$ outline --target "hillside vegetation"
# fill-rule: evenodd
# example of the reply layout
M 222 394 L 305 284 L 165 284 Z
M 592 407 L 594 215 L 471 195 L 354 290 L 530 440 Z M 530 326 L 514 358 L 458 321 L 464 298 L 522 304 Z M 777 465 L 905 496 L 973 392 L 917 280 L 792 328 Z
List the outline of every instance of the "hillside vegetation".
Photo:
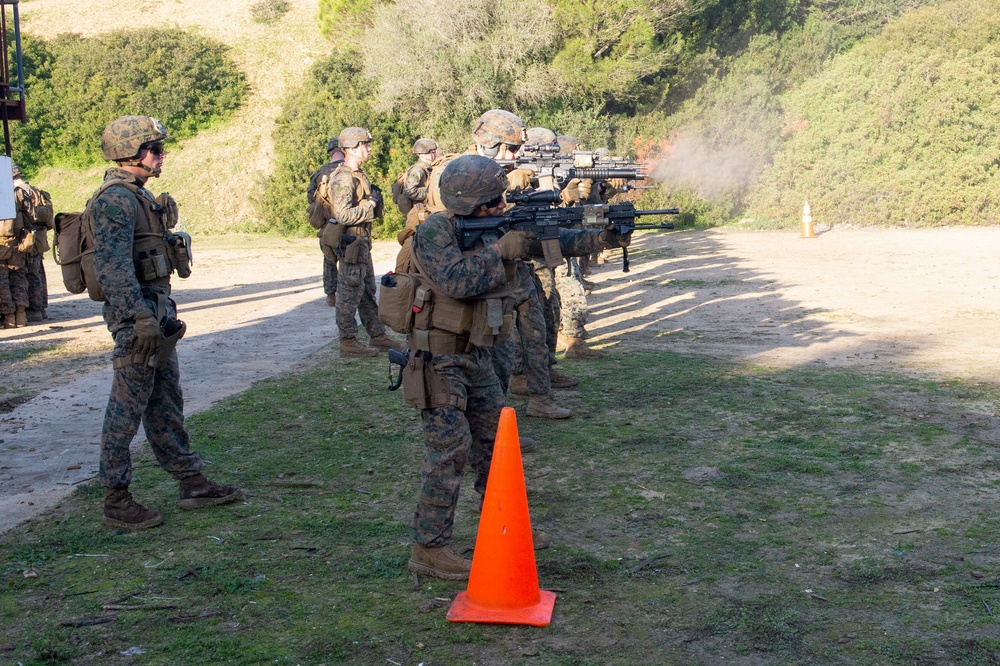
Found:
M 158 187 L 177 194 L 188 228 L 201 232 L 260 231 L 307 234 L 304 192 L 308 175 L 323 162 L 326 139 L 347 125 L 365 125 L 375 134 L 375 153 L 366 170 L 385 189 L 412 158 L 408 151 L 416 137 L 433 136 L 449 151 L 465 150 L 472 121 L 488 108 L 508 108 L 532 124 L 579 136 L 586 148 L 609 147 L 613 152 L 654 160 L 662 187 L 641 197 L 639 205 L 679 205 L 698 223 L 794 224 L 807 197 L 820 220 L 860 224 L 981 224 L 994 222 L 993 181 L 997 149 L 994 124 L 996 19 L 968 0 L 638 0 L 595 3 L 566 0 L 449 3 L 442 0 L 299 0 L 243 5 L 224 1 L 185 3 L 152 0 L 141 9 L 123 8 L 110 15 L 94 0 L 66 5 L 55 0 L 26 0 L 22 2 L 25 32 L 52 45 L 86 41 L 57 35 L 76 31 L 87 37 L 150 27 L 185 31 L 228 47 L 227 55 L 250 87 L 238 109 L 230 110 L 240 95 L 224 94 L 198 122 L 175 121 L 177 142 Z M 85 161 L 55 149 L 35 177 L 63 206 L 79 206 L 93 189 L 103 167 L 80 168 Z M 389 236 L 402 222 L 391 206 L 379 233 Z M 95 107 L 107 97 L 93 92 Z

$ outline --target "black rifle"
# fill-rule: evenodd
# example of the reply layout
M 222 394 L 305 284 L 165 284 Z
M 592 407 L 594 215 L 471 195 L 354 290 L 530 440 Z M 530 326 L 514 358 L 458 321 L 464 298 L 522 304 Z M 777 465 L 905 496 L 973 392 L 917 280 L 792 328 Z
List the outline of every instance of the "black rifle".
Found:
M 604 158 L 590 151 L 575 151 L 571 154 L 559 154 L 559 148 L 557 143 L 550 144 L 533 144 L 525 145 L 522 150 L 523 154 L 512 160 L 496 160 L 499 164 L 517 169 L 526 169 L 532 171 L 538 178 L 551 177 L 560 190 L 567 181 L 575 178 L 597 180 L 621 179 L 630 180 L 642 180 L 647 179 L 646 164 L 621 158 Z
M 653 225 L 636 225 L 635 221 L 638 217 L 657 215 L 672 215 L 681 212 L 677 208 L 646 210 L 637 210 L 632 203 L 583 205 L 557 208 L 552 206 L 559 201 L 559 192 L 554 190 L 544 190 L 525 194 L 508 194 L 507 201 L 516 205 L 502 216 L 490 217 L 471 217 L 455 216 L 456 229 L 462 249 L 470 249 L 480 241 L 484 244 L 491 244 L 508 231 L 514 230 L 525 231 L 540 241 L 543 255 L 549 268 L 554 268 L 562 263 L 563 257 L 559 244 L 559 232 L 560 228 L 581 229 L 613 229 L 622 237 L 637 229 L 673 229 L 673 224 Z

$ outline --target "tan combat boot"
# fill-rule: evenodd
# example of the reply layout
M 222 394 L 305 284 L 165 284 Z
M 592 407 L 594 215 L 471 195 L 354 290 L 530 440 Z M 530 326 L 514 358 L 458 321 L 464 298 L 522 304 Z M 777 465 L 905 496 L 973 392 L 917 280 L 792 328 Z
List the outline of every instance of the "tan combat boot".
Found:
M 17 306 L 15 314 L 15 323 L 16 327 L 25 327 L 28 322 L 25 307 Z
M 430 548 L 414 543 L 412 547 L 408 566 L 409 572 L 450 580 L 468 580 L 472 564 L 471 560 L 462 557 L 454 552 L 449 545 L 434 548 Z
M 340 353 L 341 357 L 373 357 L 379 355 L 379 350 L 360 343 L 354 338 L 341 338 L 340 345 Z
M 526 376 L 522 374 L 512 376 L 509 385 L 509 389 L 512 394 L 524 396 L 529 395 Z
M 3 314 L 0 318 L 0 328 L 6 329 L 11 328 L 12 329 L 16 327 L 15 314 L 11 313 L 9 314 Z
M 326 294 L 326 302 L 327 306 L 332 307 L 336 307 L 336 293 Z
M 530 395 L 527 406 L 527 415 L 535 417 L 553 419 L 564 419 L 572 416 L 572 412 L 555 404 L 551 393 L 544 395 Z
M 601 351 L 589 348 L 586 343 L 582 338 L 567 338 L 567 347 L 565 353 L 566 359 L 577 359 L 581 360 L 602 358 L 605 354 Z
M 563 374 L 557 371 L 553 368 L 550 368 L 549 376 L 550 378 L 550 385 L 554 388 L 570 388 L 580 384 L 580 379 Z
M 521 453 L 526 453 L 535 450 L 537 446 L 537 442 L 533 438 L 523 435 L 519 435 L 519 444 Z
M 399 350 L 399 345 L 387 335 L 383 334 L 378 336 L 374 337 L 369 340 L 369 346 L 382 350 L 394 349 Z
M 40 322 L 45 320 L 46 318 L 43 310 L 26 310 L 26 316 L 27 322 L 32 323 Z
M 105 488 L 105 496 L 103 513 L 104 517 L 103 526 L 130 530 L 139 530 L 154 527 L 162 524 L 163 518 L 161 514 L 136 502 L 127 488 Z
M 200 473 L 181 480 L 179 486 L 179 498 L 178 503 L 181 509 L 189 510 L 230 503 L 242 497 L 243 493 L 242 489 L 234 485 L 223 485 L 215 483 Z

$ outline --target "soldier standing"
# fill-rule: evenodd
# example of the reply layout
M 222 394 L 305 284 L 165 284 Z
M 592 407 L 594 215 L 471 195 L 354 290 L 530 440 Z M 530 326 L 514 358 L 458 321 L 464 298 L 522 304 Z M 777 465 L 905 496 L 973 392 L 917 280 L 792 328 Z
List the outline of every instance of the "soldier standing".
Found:
M 39 322 L 47 319 L 48 296 L 46 275 L 43 260 L 44 254 L 49 248 L 47 231 L 54 228 L 53 210 L 47 193 L 40 190 L 24 180 L 21 169 L 15 164 L 13 170 L 15 193 L 19 193 L 30 209 L 30 218 L 26 219 L 27 226 L 26 233 L 31 233 L 32 245 L 25 253 L 25 268 L 26 272 L 28 305 L 26 312 L 27 322 Z
M 323 228 L 328 220 L 334 216 L 326 201 L 316 200 L 317 194 L 321 192 L 320 185 L 324 178 L 329 178 L 339 165 L 343 163 L 344 155 L 339 146 L 338 137 L 331 137 L 326 147 L 329 161 L 312 174 L 307 191 L 307 198 L 310 209 L 314 207 L 321 207 L 322 211 L 319 217 L 322 222 L 319 231 L 319 244 L 324 257 L 323 264 L 323 286 L 327 305 L 334 308 L 336 304 L 337 272 L 337 256 L 333 248 L 323 243 Z
M 101 437 L 100 478 L 105 488 L 104 525 L 131 530 L 146 529 L 163 523 L 163 515 L 136 502 L 129 491 L 131 476 L 130 446 L 141 420 L 154 455 L 161 467 L 179 481 L 179 505 L 183 510 L 230 503 L 243 495 L 239 487 L 212 482 L 201 473 L 204 463 L 192 449 L 184 423 L 178 359 L 173 346 L 182 335 L 186 326 L 176 319 L 176 305 L 170 297 L 170 274 L 177 268 L 187 269 L 184 258 L 173 248 L 164 206 L 144 186 L 150 177 L 159 177 L 164 160 L 167 131 L 160 121 L 146 116 L 124 116 L 107 125 L 102 136 L 103 156 L 117 164 L 106 171 L 104 182 L 88 204 L 95 238 L 94 265 L 98 284 L 104 293 L 103 315 L 116 344 L 112 355 L 114 374 Z
M 411 241 L 410 270 L 418 276 L 420 284 L 434 290 L 435 298 L 417 314 L 408 340 L 412 356 L 404 371 L 403 382 L 407 405 L 420 409 L 425 449 L 421 492 L 412 523 L 413 544 L 408 567 L 411 572 L 455 580 L 467 580 L 472 563 L 454 552 L 450 546 L 461 478 L 469 465 L 475 474 L 475 490 L 484 495 L 500 411 L 505 404 L 505 392 L 495 372 L 496 363 L 491 351 L 509 339 L 514 327 L 516 301 L 521 272 L 516 269 L 531 248 L 526 232 L 514 231 L 488 238 L 485 233 L 473 248 L 464 248 L 456 233 L 455 216 L 478 217 L 502 215 L 506 206 L 505 191 L 510 184 L 502 168 L 493 159 L 476 155 L 463 155 L 450 162 L 439 178 L 439 195 L 447 211 L 433 215 L 418 228 Z M 613 231 L 597 232 L 566 231 L 560 238 L 560 247 L 569 254 L 589 253 L 606 242 L 619 242 Z M 490 307 L 476 307 L 488 300 Z
M 0 221 L 0 317 L 0 324 L 4 328 L 23 327 L 27 325 L 26 311 L 29 304 L 26 256 L 34 247 L 32 200 L 29 191 L 22 187 L 14 187 L 14 195 L 16 214 L 13 219 Z
M 370 158 L 372 136 L 365 128 L 349 127 L 341 132 L 338 138 L 339 145 L 345 156 L 344 161 L 330 176 L 330 190 L 333 214 L 340 237 L 335 250 L 339 260 L 336 317 L 341 339 L 340 352 L 342 356 L 368 357 L 378 355 L 380 349 L 395 348 L 395 343 L 385 333 L 385 327 L 379 319 L 375 297 L 376 290 L 371 252 L 372 221 L 382 216 L 383 201 L 380 190 L 373 186 L 361 166 Z M 370 337 L 370 346 L 359 343 L 356 338 L 358 329 L 355 314 L 360 314 L 362 323 Z
M 407 217 L 407 227 L 414 227 L 428 217 L 424 203 L 427 197 L 430 173 L 432 165 L 439 155 L 438 145 L 434 140 L 426 138 L 416 140 L 411 151 L 418 156 L 418 160 L 402 175 L 399 196 L 394 192 L 394 202 Z

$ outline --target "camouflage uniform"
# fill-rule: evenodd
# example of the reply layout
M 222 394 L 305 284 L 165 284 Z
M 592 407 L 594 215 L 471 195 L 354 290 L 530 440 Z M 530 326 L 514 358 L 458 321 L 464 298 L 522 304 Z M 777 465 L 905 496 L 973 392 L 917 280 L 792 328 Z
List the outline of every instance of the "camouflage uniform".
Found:
M 403 183 L 403 194 L 414 203 L 422 203 L 426 199 L 428 192 L 428 186 L 430 174 L 430 164 L 424 160 L 419 160 L 407 170 L 404 176 Z
M 575 338 L 586 339 L 585 327 L 587 319 L 588 309 L 580 264 L 576 258 L 570 258 L 562 266 L 555 268 L 555 283 L 559 294 L 560 310 L 559 327 L 564 336 Z
M 130 446 L 141 420 L 153 452 L 161 467 L 179 480 L 198 475 L 204 464 L 190 448 L 188 434 L 184 427 L 183 402 L 176 351 L 171 353 L 167 362 L 155 370 L 133 355 L 135 317 L 157 312 L 157 300 L 166 299 L 166 315 L 176 318 L 175 304 L 169 299 L 170 283 L 141 284 L 137 278 L 133 254 L 134 228 L 142 206 L 135 194 L 124 186 L 111 186 L 93 200 L 95 246 L 94 262 L 99 282 L 107 298 L 103 307 L 103 316 L 116 344 L 113 353 L 114 376 L 101 437 L 100 479 L 106 488 L 126 488 L 131 482 Z M 110 168 L 104 179 L 125 181 L 141 187 L 143 182 L 124 169 Z M 152 194 L 147 190 L 139 189 L 140 196 L 152 200 Z
M 29 307 L 28 272 L 26 261 L 26 252 L 22 251 L 27 235 L 31 233 L 33 217 L 31 210 L 31 198 L 25 189 L 19 187 L 14 190 L 17 217 L 13 220 L 0 222 L 0 290 L 0 315 L 12 315 L 19 309 L 25 309 Z
M 320 238 L 320 247 L 324 257 L 323 264 L 323 292 L 328 296 L 336 293 L 338 277 L 336 254 L 326 252 Z M 312 204 L 314 195 L 323 176 L 331 175 L 343 162 L 342 160 L 328 162 L 320 167 L 317 171 L 312 174 L 307 191 L 307 204 Z
M 329 182 L 334 214 L 337 223 L 344 226 L 343 240 L 337 254 L 339 260 L 336 317 L 341 339 L 356 339 L 358 327 L 355 318 L 356 313 L 360 314 L 362 323 L 371 338 L 376 338 L 385 334 L 385 327 L 379 319 L 375 297 L 376 290 L 371 253 L 371 235 L 372 221 L 381 214 L 378 209 L 366 204 L 372 193 L 370 181 L 361 167 L 352 170 L 344 163 L 333 174 Z
M 451 394 L 464 402 L 464 410 L 455 405 L 420 410 L 426 454 L 422 472 L 422 487 L 412 525 L 412 537 L 417 543 L 432 549 L 450 543 L 460 483 L 468 465 L 475 473 L 475 490 L 482 495 L 485 490 L 500 411 L 505 405 L 505 397 L 493 368 L 492 354 L 489 349 L 475 347 L 467 354 L 434 354 L 432 361 L 434 371 L 444 378 Z M 454 228 L 453 217 L 438 214 L 432 216 L 418 228 L 412 242 L 412 251 L 426 273 L 453 298 L 469 299 L 507 283 L 503 262 L 495 247 L 488 245 L 469 257 L 462 253 Z
M 29 220 L 34 238 L 34 242 L 31 249 L 25 253 L 25 261 L 29 317 L 33 315 L 39 320 L 44 318 L 48 303 L 47 279 L 43 261 L 44 254 L 48 249 L 47 232 L 51 227 L 41 223 L 35 215 L 35 210 L 33 202 L 38 193 L 37 189 L 21 179 L 15 179 L 15 192 L 23 189 L 25 198 L 31 209 Z

